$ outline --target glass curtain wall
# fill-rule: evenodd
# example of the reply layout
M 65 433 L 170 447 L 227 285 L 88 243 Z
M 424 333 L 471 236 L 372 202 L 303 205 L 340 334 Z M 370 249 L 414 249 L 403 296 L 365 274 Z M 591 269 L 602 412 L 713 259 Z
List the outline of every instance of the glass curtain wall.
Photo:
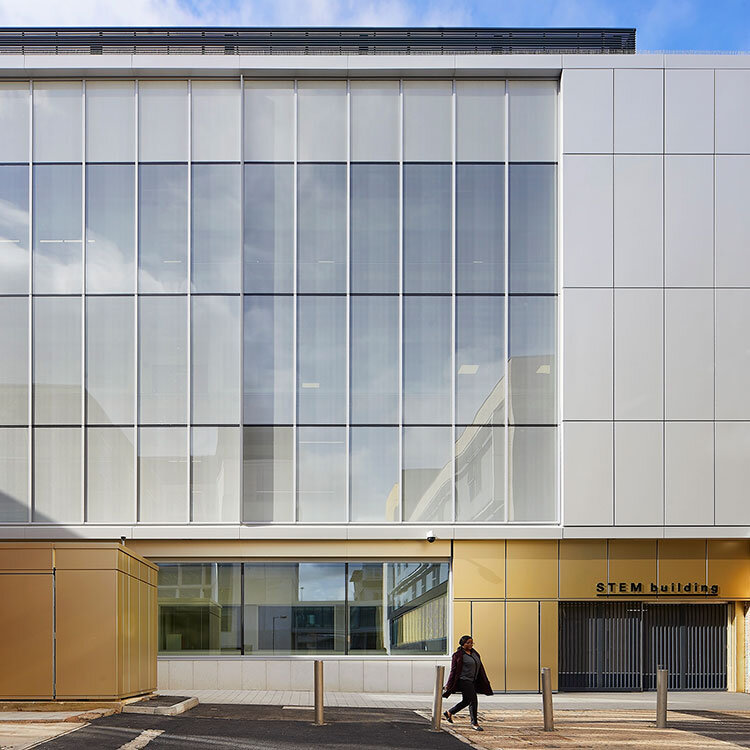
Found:
M 9 470 L 0 516 L 15 521 L 177 523 L 548 523 L 557 521 L 557 122 L 557 82 L 405 80 L 353 81 L 166 80 L 0 83 L 0 117 L 5 131 L 0 151 L 0 422 Z M 49 472 L 62 461 L 79 463 L 66 469 L 65 497 L 46 497 Z
M 445 654 L 447 646 L 448 619 L 447 610 L 449 563 L 398 562 L 378 563 L 349 562 L 257 563 L 204 563 L 160 563 L 158 596 L 159 652 L 166 654 L 243 654 L 247 655 L 386 654 Z

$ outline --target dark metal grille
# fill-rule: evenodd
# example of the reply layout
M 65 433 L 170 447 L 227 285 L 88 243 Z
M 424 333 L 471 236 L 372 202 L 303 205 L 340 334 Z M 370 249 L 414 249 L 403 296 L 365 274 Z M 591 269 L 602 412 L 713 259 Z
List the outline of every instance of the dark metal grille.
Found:
M 725 690 L 727 683 L 727 606 L 719 604 L 645 604 L 638 602 L 560 602 L 559 645 L 559 690 L 579 691 L 592 690 L 655 690 L 656 667 L 663 666 L 669 669 L 669 690 Z
M 0 28 L 0 54 L 223 54 L 467 54 L 560 53 L 635 53 L 635 28 L 573 28 L 567 29 L 513 28 L 88 28 L 66 29 L 30 28 Z

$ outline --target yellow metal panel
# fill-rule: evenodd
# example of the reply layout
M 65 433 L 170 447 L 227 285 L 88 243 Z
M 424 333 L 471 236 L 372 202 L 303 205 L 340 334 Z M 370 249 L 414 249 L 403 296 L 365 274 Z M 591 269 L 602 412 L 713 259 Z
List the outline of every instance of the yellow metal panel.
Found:
M 590 599 L 596 596 L 596 587 L 599 582 L 607 583 L 607 540 L 560 540 L 560 599 Z
M 419 558 L 427 560 L 438 557 L 449 558 L 451 554 L 450 539 L 437 539 L 434 543 L 430 543 L 425 540 L 347 540 L 344 550 L 344 555 L 350 559 L 359 558 L 377 558 L 385 560 L 397 560 L 401 558 Z M 285 542 L 276 542 L 282 545 L 287 554 L 290 546 Z
M 158 625 L 157 614 L 158 610 L 157 605 L 157 591 L 153 586 L 149 586 L 149 630 L 148 649 L 150 670 L 149 689 L 154 690 L 157 688 L 157 631 Z
M 87 547 L 80 548 L 76 547 L 55 546 L 55 565 L 58 570 L 117 570 L 117 547 L 99 549 Z
M 449 643 L 448 648 L 449 652 L 455 650 L 458 646 L 458 642 L 461 636 L 472 632 L 471 609 L 471 601 L 454 601 L 453 614 L 454 612 L 453 627 L 453 636 L 452 643 Z
M 507 540 L 507 598 L 512 599 L 525 599 L 558 598 L 558 540 Z
M 656 540 L 618 540 L 609 540 L 609 583 L 617 584 L 619 593 L 619 584 L 626 584 L 626 590 L 630 591 L 630 583 L 641 584 L 645 592 L 651 585 L 657 581 Z
M 53 566 L 53 553 L 51 544 L 40 546 L 17 545 L 11 546 L 7 543 L 0 543 L 0 572 L 16 572 L 25 571 L 34 572 L 51 571 Z
M 456 540 L 453 549 L 453 574 L 454 596 L 460 598 L 505 598 L 505 540 L 482 541 L 468 540 Z
M 735 602 L 733 608 L 734 622 L 734 626 L 730 631 L 730 635 L 734 635 L 735 655 L 735 672 L 733 689 L 737 692 L 744 692 L 746 681 L 745 656 L 745 630 L 744 603 L 740 602 Z
M 554 601 L 541 601 L 540 606 L 540 668 L 549 667 L 551 671 L 552 689 L 556 690 L 558 686 L 558 645 L 559 641 L 558 602 Z
M 138 691 L 139 687 L 139 665 L 138 642 L 139 609 L 138 580 L 129 575 L 128 580 L 128 602 L 129 610 L 127 614 L 128 620 L 129 662 L 129 674 L 130 680 L 127 688 L 128 694 L 132 694 Z
M 477 651 L 481 654 L 481 658 L 494 691 L 505 691 L 505 653 L 504 602 L 472 602 L 472 634 Z
M 508 647 L 506 654 L 506 690 L 511 691 L 539 691 L 539 602 L 506 602 L 506 604 L 506 630 Z
M 116 571 L 96 570 L 91 571 L 75 570 L 58 570 L 56 576 L 56 675 L 57 697 L 66 699 L 79 698 L 113 698 L 117 696 L 116 591 Z
M 51 699 L 53 692 L 53 580 L 51 574 L 20 574 L 6 573 L 0 575 L 0 699 Z
M 125 674 L 125 632 L 124 623 L 125 601 L 125 584 L 127 577 L 121 570 L 117 570 L 117 625 L 116 629 L 117 645 L 118 696 L 122 696 L 125 692 L 124 688 Z
M 703 585 L 706 583 L 706 541 L 698 539 L 663 539 L 658 541 L 658 569 L 659 583 L 665 585 L 676 583 L 683 585 L 687 583 Z
M 718 585 L 718 596 L 730 599 L 750 599 L 750 540 L 708 540 L 708 585 Z

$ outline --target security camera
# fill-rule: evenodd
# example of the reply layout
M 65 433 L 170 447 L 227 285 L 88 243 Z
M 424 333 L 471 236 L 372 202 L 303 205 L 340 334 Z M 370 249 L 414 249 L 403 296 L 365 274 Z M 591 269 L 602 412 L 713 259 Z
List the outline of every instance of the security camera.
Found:
M 430 543 L 434 543 L 436 539 L 436 537 L 433 530 L 428 530 L 426 537 L 426 540 Z

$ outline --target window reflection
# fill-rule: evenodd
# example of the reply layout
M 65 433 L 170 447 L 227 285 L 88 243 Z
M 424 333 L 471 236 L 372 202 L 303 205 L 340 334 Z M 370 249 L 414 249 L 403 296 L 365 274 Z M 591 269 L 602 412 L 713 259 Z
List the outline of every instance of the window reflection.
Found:
M 0 294 L 26 294 L 29 290 L 29 185 L 29 171 L 27 165 L 1 165 L 0 170 Z
M 355 522 L 399 522 L 399 439 L 397 427 L 350 427 L 350 459 L 351 463 L 350 484 L 351 520 Z
M 404 521 L 450 521 L 452 516 L 453 451 L 452 436 L 452 427 L 403 427 L 403 507 Z
M 29 310 L 28 299 L 24 297 L 5 297 L 0 299 L 0 366 L 0 425 L 28 425 L 29 389 Z
M 456 477 L 457 521 L 480 521 L 497 523 L 504 521 L 505 492 L 505 427 L 470 426 L 463 429 L 456 441 Z
M 362 654 L 386 654 L 384 642 L 383 621 L 384 565 L 380 563 L 350 563 L 347 567 L 347 611 L 349 634 L 348 652 Z
M 556 459 L 557 443 L 557 429 L 553 427 L 511 427 L 509 433 L 509 492 L 508 509 L 510 521 L 538 522 L 542 521 L 555 522 L 557 513 L 556 490 L 557 463 Z
M 297 502 L 298 520 L 302 522 L 342 522 L 346 520 L 346 431 L 344 427 L 299 427 L 297 431 L 297 475 L 298 479 Z
M 290 522 L 294 520 L 294 505 L 292 497 L 293 477 L 293 427 L 245 427 L 243 449 L 243 513 L 242 518 L 244 522 Z
M 193 427 L 191 437 L 191 480 L 192 520 L 198 522 L 239 522 L 240 485 L 240 431 L 238 427 Z
M 148 523 L 187 523 L 189 519 L 188 474 L 188 438 L 187 429 L 183 427 L 148 427 L 139 429 L 138 456 L 139 520 Z

